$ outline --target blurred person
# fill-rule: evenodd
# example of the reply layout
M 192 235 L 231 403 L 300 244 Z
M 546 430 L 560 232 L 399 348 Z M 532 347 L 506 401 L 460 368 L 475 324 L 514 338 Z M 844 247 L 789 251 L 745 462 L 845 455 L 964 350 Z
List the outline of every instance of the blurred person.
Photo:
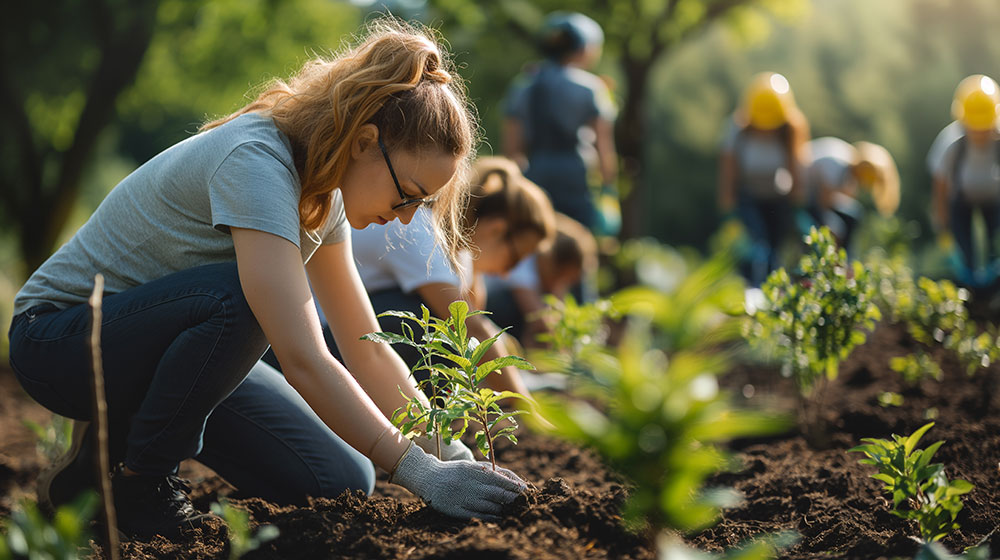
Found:
M 958 250 L 958 280 L 967 286 L 984 287 L 994 281 L 997 273 L 994 269 L 998 255 L 995 238 L 1000 217 L 1000 133 L 997 129 L 997 121 L 1000 114 L 1000 91 L 996 82 L 985 75 L 972 75 L 962 80 L 957 86 L 952 105 L 952 115 L 962 128 L 962 134 L 953 140 L 942 153 L 933 175 L 932 219 L 936 230 L 943 236 L 952 235 Z M 985 226 L 987 263 L 980 267 L 976 267 L 972 222 L 975 213 L 980 213 Z
M 71 500 L 94 480 L 87 422 L 90 418 L 89 297 L 96 273 L 105 277 L 101 332 L 112 464 L 111 480 L 120 529 L 131 537 L 174 536 L 212 516 L 195 510 L 177 473 L 180 461 L 194 456 L 235 486 L 240 493 L 282 503 L 307 504 L 309 497 L 334 497 L 346 490 L 373 491 L 376 464 L 437 510 L 453 516 L 492 519 L 527 486 L 516 475 L 467 460 L 442 461 L 423 451 L 432 443 L 404 437 L 387 418 L 410 397 L 426 399 L 410 379 L 407 366 L 388 346 L 358 340 L 379 326 L 354 264 L 349 229 L 393 221 L 410 222 L 418 208 L 434 200 L 433 229 L 446 255 L 457 257 L 465 243 L 458 222 L 468 190 L 466 173 L 476 140 L 477 123 L 454 67 L 432 33 L 385 17 L 371 23 L 362 41 L 334 57 L 312 59 L 289 81 L 276 81 L 237 112 L 203 125 L 200 132 L 157 155 L 119 183 L 75 236 L 40 267 L 17 294 L 10 334 L 10 363 L 24 390 L 47 409 L 75 420 L 72 449 L 39 478 L 38 499 L 47 510 Z M 343 364 L 326 349 L 309 282 L 342 350 Z M 284 376 L 258 360 L 270 343 L 284 366 Z M 471 451 L 458 442 L 448 459 L 472 459 Z
M 763 72 L 755 76 L 745 90 L 741 104 L 733 114 L 724 138 L 720 164 L 718 203 L 723 214 L 737 213 L 752 241 L 747 277 L 752 286 L 759 287 L 771 271 L 779 267 L 779 249 L 795 222 L 802 214 L 799 210 L 804 201 L 803 170 L 808 159 L 807 148 L 809 137 L 808 122 L 796 104 L 789 83 L 783 75 L 772 72 Z
M 466 300 L 471 310 L 484 310 L 486 301 L 485 274 L 506 275 L 526 257 L 551 242 L 555 229 L 555 218 L 550 201 L 540 188 L 524 178 L 514 161 L 498 157 L 481 157 L 474 163 L 469 202 L 459 226 L 468 231 L 472 248 L 461 252 L 456 267 L 452 265 L 441 251 L 435 247 L 430 212 L 420 209 L 409 224 L 372 225 L 351 235 L 360 278 L 369 294 L 376 313 L 393 310 L 412 312 L 420 317 L 422 304 L 437 318 L 450 317 L 449 305 L 456 300 Z M 508 390 L 531 396 L 515 367 L 506 367 L 486 379 L 487 385 L 499 391 Z M 482 341 L 494 336 L 501 330 L 488 315 L 475 315 L 467 319 L 469 334 Z M 402 344 L 393 346 L 411 369 L 420 360 L 420 354 L 415 348 Z M 483 358 L 487 360 L 512 353 L 502 336 Z M 381 330 L 402 334 L 401 319 L 397 317 L 380 317 Z M 339 342 L 328 337 L 333 352 L 337 355 Z M 420 331 L 414 324 L 414 330 L 419 338 Z
M 805 172 L 807 207 L 817 223 L 828 227 L 841 246 L 849 249 L 853 234 L 865 213 L 865 206 L 860 199 L 870 197 L 880 215 L 888 217 L 894 214 L 899 204 L 899 174 L 893 158 L 884 147 L 867 142 L 850 143 L 835 137 L 822 137 L 810 141 L 806 146 L 810 160 Z
M 547 192 L 556 211 L 566 214 L 600 235 L 616 236 L 620 227 L 620 213 L 616 183 L 618 168 L 613 132 L 616 111 L 609 88 L 602 79 L 588 71 L 599 60 L 604 39 L 602 28 L 596 21 L 580 13 L 554 12 L 548 16 L 540 34 L 539 48 L 546 59 L 524 73 L 511 88 L 504 102 L 503 154 L 519 163 L 527 177 Z M 596 168 L 601 184 L 599 200 L 592 192 L 588 175 L 591 168 Z
M 549 246 L 524 259 L 506 276 L 487 276 L 487 290 L 488 295 L 486 309 L 492 313 L 492 319 L 499 324 L 511 327 L 509 333 L 525 347 L 538 346 L 537 335 L 550 331 L 542 312 L 546 309 L 545 296 L 550 294 L 562 300 L 585 276 L 593 274 L 598 262 L 598 250 L 595 238 L 582 224 L 563 214 L 557 214 L 554 240 Z

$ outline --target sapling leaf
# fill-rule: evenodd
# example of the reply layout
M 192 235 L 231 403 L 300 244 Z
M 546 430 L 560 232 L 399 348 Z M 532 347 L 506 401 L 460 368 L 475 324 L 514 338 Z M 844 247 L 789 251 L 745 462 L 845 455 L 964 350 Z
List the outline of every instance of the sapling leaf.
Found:
M 904 448 L 906 456 L 910 454 L 924 434 L 935 424 L 931 421 L 920 428 L 907 438 Z

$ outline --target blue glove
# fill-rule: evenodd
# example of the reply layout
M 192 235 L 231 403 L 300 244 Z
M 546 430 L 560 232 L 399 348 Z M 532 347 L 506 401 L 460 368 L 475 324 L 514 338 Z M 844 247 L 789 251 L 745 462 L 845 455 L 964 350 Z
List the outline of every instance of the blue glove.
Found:
M 606 184 L 602 186 L 600 194 L 597 200 L 597 222 L 595 225 L 595 233 L 601 236 L 616 237 L 621 229 L 621 210 L 617 190 L 612 184 Z

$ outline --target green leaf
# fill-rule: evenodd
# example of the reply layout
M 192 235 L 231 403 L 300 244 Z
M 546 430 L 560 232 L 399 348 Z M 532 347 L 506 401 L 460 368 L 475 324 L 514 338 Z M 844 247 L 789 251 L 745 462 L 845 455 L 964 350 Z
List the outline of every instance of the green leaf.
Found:
M 476 379 L 477 383 L 482 381 L 487 375 L 502 368 L 511 366 L 527 370 L 533 370 L 534 366 L 525 359 L 515 356 L 503 356 L 484 363 L 477 367 L 476 372 Z
M 906 439 L 904 446 L 905 454 L 909 455 L 922 437 L 935 423 L 931 422 L 926 424 L 917 430 Z

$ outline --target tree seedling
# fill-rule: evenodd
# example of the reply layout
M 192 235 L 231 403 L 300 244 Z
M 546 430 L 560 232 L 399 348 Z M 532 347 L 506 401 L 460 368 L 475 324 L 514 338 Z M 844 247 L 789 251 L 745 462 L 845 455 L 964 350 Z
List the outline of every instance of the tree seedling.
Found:
M 884 490 L 892 495 L 893 507 L 890 513 L 904 519 L 916 521 L 919 529 L 919 541 L 926 544 L 938 541 L 960 525 L 954 522 L 963 505 L 961 496 L 972 490 L 973 484 L 959 479 L 949 481 L 945 475 L 943 464 L 930 462 L 934 454 L 944 442 L 938 441 L 924 449 L 915 448 L 922 436 L 933 426 L 933 422 L 923 426 L 908 436 L 892 435 L 892 440 L 869 438 L 862 439 L 865 444 L 853 448 L 848 451 L 864 453 L 868 458 L 858 461 L 863 464 L 875 466 L 879 472 L 870 476 L 884 483 Z
M 499 405 L 500 400 L 516 398 L 527 400 L 526 396 L 510 391 L 500 392 L 481 386 L 487 376 L 507 366 L 534 370 L 532 363 L 518 356 L 503 356 L 483 362 L 484 356 L 506 329 L 482 342 L 469 336 L 466 324 L 467 317 L 487 313 L 482 311 L 470 311 L 467 303 L 460 300 L 449 305 L 450 316 L 444 319 L 433 317 L 425 306 L 421 306 L 422 316 L 400 311 L 389 311 L 379 315 L 402 318 L 402 333 L 378 332 L 362 336 L 365 340 L 390 344 L 406 344 L 416 348 L 422 357 L 412 369 L 420 387 L 430 399 L 430 405 L 415 397 L 394 412 L 392 420 L 404 434 L 436 436 L 446 443 L 460 438 L 472 422 L 482 427 L 475 434 L 477 448 L 496 470 L 494 441 L 501 436 L 516 444 L 516 416 L 524 410 L 506 412 Z M 413 322 L 419 329 L 419 334 L 408 321 Z
M 767 304 L 765 309 L 755 311 L 744 325 L 743 334 L 751 346 L 772 352 L 784 363 L 782 372 L 795 380 L 800 390 L 799 419 L 805 433 L 814 444 L 823 444 L 824 432 L 818 413 L 819 390 L 838 375 L 840 362 L 857 346 L 865 342 L 867 334 L 882 316 L 874 300 L 875 289 L 869 273 L 859 261 L 848 261 L 846 252 L 838 247 L 828 228 L 811 229 L 805 239 L 808 249 L 800 260 L 798 275 L 794 278 L 783 268 L 771 273 L 762 288 Z
M 278 537 L 279 529 L 271 524 L 259 526 L 255 531 L 250 529 L 250 520 L 248 512 L 233 506 L 226 500 L 220 500 L 220 502 L 211 504 L 211 511 L 223 518 L 228 528 L 229 552 L 229 560 L 235 560 L 256 549 L 261 545 Z

